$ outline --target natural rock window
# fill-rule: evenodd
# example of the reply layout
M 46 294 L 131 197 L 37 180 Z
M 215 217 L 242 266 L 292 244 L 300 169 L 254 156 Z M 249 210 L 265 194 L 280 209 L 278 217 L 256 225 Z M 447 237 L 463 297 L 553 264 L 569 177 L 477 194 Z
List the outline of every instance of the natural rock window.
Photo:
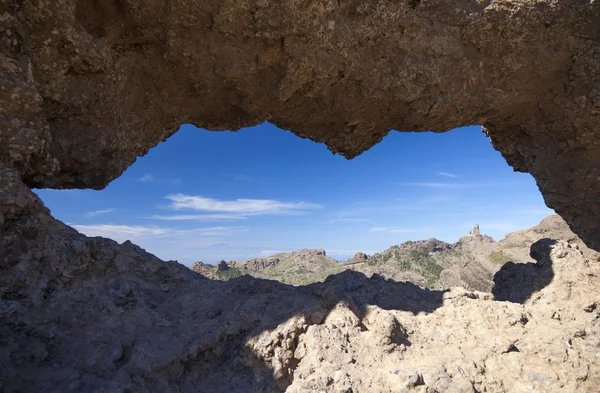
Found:
M 546 391 L 593 392 L 600 386 L 598 293 L 600 270 L 591 248 L 600 251 L 600 1 L 489 0 L 353 1 L 110 0 L 10 1 L 0 3 L 0 378 L 0 391 L 15 392 L 229 392 L 318 391 L 358 392 L 413 390 L 434 391 Z M 240 129 L 268 121 L 303 138 L 324 143 L 328 149 L 352 159 L 381 142 L 390 130 L 441 132 L 478 123 L 513 170 L 532 174 L 548 206 L 559 214 L 504 239 L 499 250 L 480 221 L 482 235 L 461 238 L 461 267 L 442 274 L 431 250 L 453 251 L 436 241 L 404 242 L 366 259 L 357 254 L 358 265 L 379 266 L 390 259 L 407 268 L 415 265 L 404 256 L 414 254 L 426 282 L 418 285 L 347 271 L 318 284 L 299 287 L 243 275 L 230 281 L 210 280 L 173 261 L 162 261 L 131 242 L 84 236 L 55 218 L 31 189 L 103 189 L 158 143 L 172 136 L 181 124 L 194 124 L 212 130 Z M 249 202 L 196 199 L 174 193 L 168 203 L 236 208 Z M 282 265 L 297 255 L 251 260 L 243 266 Z M 472 289 L 429 290 L 420 288 L 434 280 L 447 286 L 459 282 Z M 301 256 L 329 261 L 324 250 L 301 250 Z M 497 260 L 498 274 L 492 275 L 478 260 Z M 515 258 L 532 258 L 528 264 L 512 264 Z M 276 208 L 297 209 L 289 200 Z
M 475 221 L 481 223 L 487 234 L 500 241 L 508 232 L 532 226 L 553 212 L 546 208 L 534 182 L 529 175 L 513 173 L 477 126 L 462 128 L 443 135 L 423 133 L 405 134 L 392 132 L 383 142 L 351 161 L 327 151 L 325 146 L 301 139 L 270 124 L 264 124 L 234 133 L 213 133 L 186 125 L 176 134 L 150 151 L 104 190 L 37 191 L 55 216 L 88 236 L 104 236 L 121 242 L 129 240 L 163 259 L 175 259 L 188 266 L 197 261 L 212 263 L 268 257 L 279 252 L 290 252 L 302 249 L 325 249 L 329 257 L 345 262 L 359 251 L 372 255 L 404 241 L 437 238 L 452 244 L 468 233 Z

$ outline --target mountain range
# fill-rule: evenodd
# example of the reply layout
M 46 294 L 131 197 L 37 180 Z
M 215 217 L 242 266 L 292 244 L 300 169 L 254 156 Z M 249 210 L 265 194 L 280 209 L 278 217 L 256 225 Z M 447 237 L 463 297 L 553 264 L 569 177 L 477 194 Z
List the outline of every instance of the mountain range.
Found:
M 564 220 L 558 215 L 551 215 L 532 228 L 510 233 L 502 240 L 496 241 L 491 237 L 481 233 L 477 224 L 471 232 L 452 244 L 433 238 L 425 240 L 409 241 L 390 247 L 382 252 L 370 255 L 360 252 L 348 260 L 341 262 L 329 257 L 324 249 L 307 249 L 286 253 L 279 253 L 268 257 L 239 261 L 220 261 L 216 266 L 199 262 L 194 263 L 190 269 L 209 278 L 225 280 L 247 274 L 257 278 L 270 279 L 293 285 L 304 285 L 324 281 L 328 276 L 347 270 L 362 272 L 369 277 L 376 275 L 396 281 L 410 282 L 422 288 L 441 290 L 459 286 L 471 290 L 491 292 L 494 286 L 494 275 L 507 263 L 525 263 L 536 262 L 529 254 L 531 245 L 542 238 L 550 238 L 568 241 L 581 249 L 588 258 L 597 259 L 599 254 L 588 249 L 570 229 Z

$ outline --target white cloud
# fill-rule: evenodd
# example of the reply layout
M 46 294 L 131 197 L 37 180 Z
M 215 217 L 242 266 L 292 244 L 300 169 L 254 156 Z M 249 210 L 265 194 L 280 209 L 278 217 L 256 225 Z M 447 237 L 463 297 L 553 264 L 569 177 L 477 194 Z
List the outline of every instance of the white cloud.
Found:
M 379 232 L 388 231 L 394 228 L 388 227 L 373 227 L 369 229 L 369 232 Z
M 241 215 L 229 214 L 206 214 L 204 215 L 154 215 L 146 218 L 152 219 L 172 221 L 209 221 L 232 220 L 242 220 L 247 218 Z
M 68 224 L 85 235 L 93 237 L 98 236 L 110 238 L 120 242 L 127 240 L 135 241 L 142 239 L 176 237 L 181 238 L 186 236 L 191 237 L 203 236 L 206 237 L 223 235 L 226 232 L 235 229 L 231 227 L 221 227 L 197 228 L 186 230 L 175 228 L 153 226 L 135 225 L 118 225 L 108 224 L 86 225 Z
M 285 202 L 274 200 L 246 199 L 227 200 L 220 200 L 198 196 L 194 196 L 182 194 L 175 194 L 165 197 L 172 201 L 170 207 L 175 210 L 191 210 L 211 212 L 233 213 L 241 216 L 275 214 L 301 214 L 308 210 L 321 209 L 321 205 L 305 202 Z
M 181 234 L 181 231 L 171 228 L 165 228 L 153 226 L 136 226 L 122 225 L 101 224 L 97 225 L 70 225 L 80 232 L 88 236 L 98 236 L 107 237 L 119 241 L 131 240 L 135 238 L 146 237 L 158 237 Z
M 437 174 L 441 176 L 443 176 L 453 178 L 458 178 L 459 176 L 455 174 L 447 172 L 438 172 Z
M 202 228 L 198 228 L 194 229 L 192 233 L 196 232 L 197 233 L 202 236 L 219 236 L 224 234 L 224 233 L 239 229 L 239 227 L 229 227 L 217 226 L 219 227 Z
M 175 178 L 156 178 L 153 174 L 149 173 L 145 173 L 142 177 L 135 179 L 138 181 L 144 183 L 149 183 L 151 182 L 160 183 L 179 184 L 181 181 L 181 179 Z
M 137 180 L 141 182 L 150 182 L 154 180 L 154 178 L 152 174 L 148 173 L 138 179 Z
M 110 209 L 98 210 L 85 213 L 83 217 L 90 218 L 105 214 L 115 211 L 114 207 Z

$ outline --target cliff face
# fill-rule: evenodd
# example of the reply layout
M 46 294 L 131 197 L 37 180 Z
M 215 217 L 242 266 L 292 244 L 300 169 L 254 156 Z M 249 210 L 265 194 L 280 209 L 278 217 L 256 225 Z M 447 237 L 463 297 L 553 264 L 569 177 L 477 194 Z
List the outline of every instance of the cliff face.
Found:
M 514 168 L 534 175 L 548 205 L 556 210 L 589 246 L 600 249 L 599 204 L 600 150 L 600 3 L 580 0 L 563 2 L 495 0 L 491 1 L 329 1 L 310 4 L 264 0 L 200 1 L 61 0 L 49 2 L 8 0 L 0 5 L 1 91 L 0 162 L 14 169 L 27 186 L 62 188 L 80 187 L 103 188 L 149 149 L 175 132 L 180 123 L 193 123 L 212 130 L 233 129 L 269 121 L 304 138 L 326 143 L 330 150 L 352 158 L 380 141 L 391 129 L 441 132 L 470 123 L 483 125 L 493 144 Z

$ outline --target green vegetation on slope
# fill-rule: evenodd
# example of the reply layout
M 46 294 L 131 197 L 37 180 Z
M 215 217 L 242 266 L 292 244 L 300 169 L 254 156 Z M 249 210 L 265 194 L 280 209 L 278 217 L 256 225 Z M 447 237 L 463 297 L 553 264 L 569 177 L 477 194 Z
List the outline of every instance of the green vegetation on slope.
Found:
M 338 273 L 345 270 L 344 266 L 329 257 L 321 256 L 314 256 L 304 259 L 297 257 L 292 256 L 285 258 L 278 264 L 261 271 L 251 273 L 255 277 L 276 280 L 286 284 L 297 285 L 306 285 L 311 283 L 324 281 L 329 275 Z
M 219 279 L 223 280 L 227 280 L 238 277 L 242 276 L 243 274 L 241 270 L 236 268 L 230 268 L 230 269 L 222 271 L 217 271 L 216 274 Z
M 504 264 L 512 260 L 512 258 L 503 253 L 501 249 L 498 251 L 492 252 L 489 256 L 490 260 L 495 263 L 500 264 Z
M 421 275 L 427 279 L 429 288 L 432 288 L 438 280 L 443 268 L 431 257 L 429 253 L 421 251 L 413 250 L 409 253 L 410 260 L 415 266 L 416 264 L 416 269 Z

